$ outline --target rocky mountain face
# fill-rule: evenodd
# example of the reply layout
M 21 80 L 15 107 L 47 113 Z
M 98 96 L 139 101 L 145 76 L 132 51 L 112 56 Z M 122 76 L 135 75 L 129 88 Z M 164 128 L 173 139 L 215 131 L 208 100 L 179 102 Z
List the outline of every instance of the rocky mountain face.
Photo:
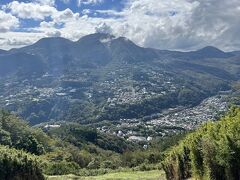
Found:
M 84 123 L 97 122 L 105 120 L 118 121 L 121 119 L 141 118 L 161 111 L 166 108 L 181 106 L 190 106 L 198 103 L 203 99 L 218 92 L 218 91 L 231 89 L 231 82 L 239 80 L 240 74 L 239 53 L 226 53 L 214 47 L 206 47 L 197 51 L 187 52 L 183 52 L 160 50 L 140 47 L 124 37 L 117 37 L 107 34 L 92 34 L 82 38 L 78 41 L 74 42 L 63 38 L 44 38 L 32 45 L 17 49 L 13 49 L 8 51 L 0 51 L 0 103 L 1 107 L 11 110 L 22 116 L 33 124 L 37 124 L 45 121 L 56 120 L 76 121 Z

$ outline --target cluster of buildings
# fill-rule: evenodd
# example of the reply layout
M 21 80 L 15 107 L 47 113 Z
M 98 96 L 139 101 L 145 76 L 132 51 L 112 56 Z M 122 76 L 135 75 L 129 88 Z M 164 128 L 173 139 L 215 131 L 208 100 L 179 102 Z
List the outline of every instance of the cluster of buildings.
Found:
M 47 74 L 34 80 L 26 79 L 20 82 L 19 80 L 12 79 L 0 80 L 0 107 L 7 107 L 19 103 L 26 104 L 26 102 L 40 102 L 46 99 L 63 98 L 69 99 L 69 101 L 74 98 L 88 101 L 97 102 L 99 97 L 101 101 L 105 101 L 104 106 L 115 106 L 123 104 L 133 104 L 149 98 L 162 95 L 163 96 L 170 92 L 174 92 L 183 87 L 181 83 L 177 82 L 177 78 L 164 73 L 164 71 L 160 71 L 148 69 L 130 69 L 128 70 L 123 67 L 113 71 L 106 71 L 106 73 L 96 78 L 94 75 L 90 76 L 89 74 L 66 76 L 63 75 L 58 77 Z M 198 106 L 189 108 L 183 107 L 171 108 L 150 116 L 139 119 L 121 119 L 116 126 L 107 126 L 97 127 L 100 131 L 128 139 L 130 141 L 150 141 L 156 136 L 165 136 L 174 133 L 194 129 L 203 123 L 209 120 L 215 120 L 219 115 L 227 110 L 228 106 L 227 102 L 225 100 L 225 94 L 220 95 L 209 98 L 205 100 Z M 105 107 L 98 107 L 104 109 L 104 108 Z
M 121 104 L 133 104 L 142 101 L 143 99 L 147 99 L 151 98 L 155 96 L 163 95 L 163 96 L 170 92 L 175 92 L 178 88 L 182 86 L 174 81 L 174 77 L 167 75 L 160 71 L 158 72 L 153 70 L 149 71 L 138 72 L 138 70 L 133 71 L 132 75 L 127 74 L 123 74 L 126 70 L 120 69 L 116 72 L 109 72 L 108 74 L 109 78 L 103 82 L 99 83 L 95 88 L 101 90 L 101 92 L 107 92 L 104 94 L 108 94 L 107 100 L 108 106 L 115 106 Z
M 226 100 L 227 95 L 218 95 L 206 99 L 200 104 L 194 107 L 187 108 L 185 107 L 169 108 L 160 113 L 155 114 L 151 116 L 149 116 L 147 122 L 142 120 L 146 118 L 136 119 L 122 119 L 117 126 L 107 126 L 109 127 L 104 126 L 104 128 L 100 127 L 98 129 L 103 132 L 113 134 L 118 136 L 123 137 L 131 141 L 151 141 L 154 137 L 159 136 L 165 136 L 194 129 L 198 127 L 202 124 L 208 121 L 214 121 L 222 115 L 228 110 L 228 104 Z

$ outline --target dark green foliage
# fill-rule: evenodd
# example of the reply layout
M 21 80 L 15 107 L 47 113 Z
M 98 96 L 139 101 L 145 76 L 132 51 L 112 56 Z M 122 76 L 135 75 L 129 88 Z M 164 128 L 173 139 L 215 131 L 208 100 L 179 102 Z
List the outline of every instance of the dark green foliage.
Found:
M 0 179 L 5 180 L 42 180 L 45 178 L 44 177 L 41 170 L 39 166 L 38 160 L 34 157 L 28 154 L 18 150 L 12 149 L 2 146 L 0 146 Z
M 117 120 L 123 118 L 140 118 L 147 115 L 152 115 L 150 114 L 156 113 L 163 109 L 172 107 L 176 105 L 177 99 L 177 93 L 171 93 L 165 96 L 161 96 L 150 99 L 145 100 L 141 102 L 134 104 L 123 104 L 116 107 L 108 107 L 107 109 L 102 115 L 100 119 L 101 120 L 107 119 L 108 120 Z
M 57 137 L 72 144 L 73 144 L 78 147 L 82 147 L 87 144 L 92 143 L 101 148 L 105 150 L 110 150 L 118 153 L 122 153 L 127 150 L 132 149 L 131 143 L 127 143 L 125 140 L 111 135 L 107 135 L 97 132 L 96 129 L 95 129 L 77 124 L 71 124 L 67 125 L 62 125 L 60 128 L 49 131 L 49 135 Z
M 39 144 L 39 143 L 36 138 L 31 135 L 25 138 L 23 138 L 14 146 L 19 149 L 23 149 L 28 152 L 38 155 L 40 155 L 44 153 L 44 148 L 42 144 Z
M 41 129 L 29 127 L 26 123 L 15 116 L 5 111 L 1 111 L 0 116 L 0 144 L 9 146 L 9 149 L 18 152 L 23 152 L 14 149 L 20 149 L 38 156 L 38 160 L 34 161 L 32 167 L 40 171 L 47 175 L 53 175 L 74 174 L 78 175 L 82 174 L 87 175 L 94 175 L 106 173 L 107 171 L 112 170 L 116 171 L 120 168 L 135 168 L 139 170 L 150 170 L 156 168 L 156 164 L 160 162 L 163 158 L 162 152 L 167 148 L 177 142 L 183 135 L 173 136 L 175 137 L 164 138 L 151 142 L 148 150 L 143 150 L 141 145 L 131 143 L 121 138 L 107 134 L 100 133 L 96 129 L 75 123 L 66 123 L 57 128 L 51 128 L 44 133 Z M 28 179 L 22 171 L 18 176 L 18 169 L 14 169 L 15 165 L 10 164 L 7 168 L 12 170 L 12 174 L 20 177 L 24 176 L 23 179 Z M 32 155 L 28 155 L 30 158 L 31 160 Z M 34 177 L 31 179 L 38 179 Z
M 0 111 L 0 145 L 10 146 L 5 150 L 0 148 L 0 153 L 3 153 L 1 164 L 2 162 L 4 167 L 0 173 L 0 179 L 14 179 L 15 177 L 19 179 L 39 179 L 42 170 L 44 174 L 49 175 L 77 174 L 81 174 L 81 169 L 85 168 L 84 174 L 88 174 L 87 171 L 91 174 L 89 175 L 107 172 L 103 169 L 117 169 L 125 164 L 121 159 L 121 153 L 131 150 L 135 150 L 133 144 L 125 140 L 115 136 L 100 133 L 94 128 L 73 123 L 69 124 L 63 124 L 57 128 L 51 128 L 44 133 L 41 129 L 31 127 L 23 121 L 7 111 Z M 4 153 L 8 151 L 14 156 L 5 157 Z M 33 158 L 33 155 L 23 153 L 23 151 L 37 155 L 38 159 Z M 155 157 L 151 157 L 149 162 L 154 161 Z M 8 176 L 4 173 L 9 173 L 13 176 Z M 16 152 L 16 157 L 14 153 L 14 152 Z
M 232 180 L 240 178 L 240 119 L 240 108 L 232 108 L 231 112 L 225 117 L 221 119 L 221 121 L 214 123 L 208 123 L 204 125 L 199 129 L 195 132 L 189 135 L 177 146 L 167 153 L 166 152 L 166 157 L 163 163 L 163 167 L 166 173 L 168 179 L 186 179 L 192 176 L 201 179 L 224 180 Z
M 167 95 L 154 97 L 150 98 L 134 104 L 124 104 L 118 105 L 115 107 L 110 107 L 106 108 L 104 112 L 103 112 L 98 120 L 118 120 L 122 118 L 124 119 L 125 118 L 129 119 L 134 118 L 139 118 L 161 112 L 161 110 L 181 105 L 182 106 L 193 106 L 199 104 L 202 100 L 208 96 L 209 92 L 208 93 L 200 91 L 198 88 L 183 88 L 175 92 L 168 93 Z
M 0 113 L 0 144 L 5 145 L 19 149 L 22 149 L 28 152 L 38 155 L 43 154 L 48 145 L 48 139 L 49 139 L 41 130 L 37 129 L 30 128 L 27 124 L 27 123 L 21 120 L 8 112 L 1 110 Z
M 79 168 L 78 164 L 77 164 L 73 162 L 60 161 L 62 162 L 58 162 L 50 163 L 48 165 L 46 169 L 45 167 L 45 173 L 49 175 L 59 175 L 72 174 L 76 174 L 78 172 Z
M 97 142 L 96 144 L 103 149 L 108 150 L 110 150 L 118 153 L 122 153 L 128 150 L 133 150 L 134 148 L 132 144 L 123 139 L 119 138 L 115 136 L 102 134 L 98 136 Z

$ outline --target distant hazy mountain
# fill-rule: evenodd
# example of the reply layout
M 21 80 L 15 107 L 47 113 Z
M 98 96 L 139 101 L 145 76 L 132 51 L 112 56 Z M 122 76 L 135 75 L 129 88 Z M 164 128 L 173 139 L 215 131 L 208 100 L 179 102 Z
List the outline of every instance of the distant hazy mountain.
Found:
M 106 119 L 114 120 L 118 120 L 122 118 L 128 118 L 141 117 L 159 112 L 164 108 L 173 107 L 180 105 L 191 105 L 199 103 L 201 100 L 222 90 L 230 89 L 231 82 L 240 79 L 240 70 L 237 52 L 233 53 L 227 53 L 211 46 L 196 51 L 186 52 L 170 51 L 139 47 L 127 38 L 121 37 L 117 37 L 107 34 L 96 33 L 83 37 L 75 42 L 62 38 L 44 38 L 33 44 L 25 47 L 8 51 L 0 51 L 0 106 L 14 111 L 30 121 L 34 124 L 51 119 L 55 120 L 64 119 L 80 121 L 102 120 Z
M 240 56 L 240 51 L 235 51 L 231 52 L 231 54 L 235 55 Z
M 0 49 L 0 55 L 6 53 L 7 51 Z
M 228 53 L 226 53 L 216 48 L 211 46 L 206 46 L 208 47 L 205 47 L 201 49 L 196 51 L 190 52 L 187 54 L 192 58 L 196 59 L 211 58 L 225 58 L 232 57 L 232 55 Z
M 131 41 L 123 37 L 117 38 L 111 35 L 98 33 L 86 36 L 75 42 L 62 38 L 44 38 L 40 40 L 32 45 L 17 49 L 10 50 L 8 52 L 1 50 L 0 54 L 6 54 L 5 56 L 1 56 L 0 63 L 4 65 L 4 69 L 12 69 L 8 72 L 12 74 L 14 70 L 16 71 L 20 68 L 32 68 L 27 70 L 27 72 L 36 70 L 31 66 L 38 66 L 39 69 L 44 68 L 39 71 L 44 71 L 45 66 L 48 67 L 49 71 L 64 71 L 64 68 L 71 65 L 76 66 L 91 67 L 95 68 L 99 66 L 103 66 L 112 61 L 119 61 L 131 63 L 146 61 L 144 62 L 151 61 L 155 59 L 164 59 L 169 58 L 190 60 L 212 58 L 228 58 L 233 56 L 234 54 L 226 53 L 214 47 L 206 47 L 197 51 L 188 52 L 162 51 L 140 47 L 136 45 Z M 2 75 L 6 75 L 8 71 L 0 73 Z M 33 65 L 25 66 L 29 63 Z
M 45 65 L 39 57 L 21 52 L 18 53 L 11 54 L 7 54 L 4 56 L 0 56 L 0 76 L 3 76 L 13 74 L 19 72 L 20 74 L 20 72 L 27 75 L 35 73 L 37 74 L 41 73 L 40 74 L 44 73 Z

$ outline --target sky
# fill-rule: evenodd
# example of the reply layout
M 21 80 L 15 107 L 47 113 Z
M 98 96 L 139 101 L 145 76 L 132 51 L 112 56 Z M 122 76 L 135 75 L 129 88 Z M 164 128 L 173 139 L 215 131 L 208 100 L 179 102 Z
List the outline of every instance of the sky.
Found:
M 83 36 L 97 32 L 108 33 L 118 36 L 124 36 L 141 46 L 160 49 L 181 50 L 185 51 L 198 49 L 207 46 L 214 46 L 226 51 L 236 50 L 240 50 L 240 0 L 20 0 L 16 1 L 4 0 L 0 0 L 0 49 L 10 49 L 25 46 L 33 43 L 44 37 L 63 37 L 75 41 Z

